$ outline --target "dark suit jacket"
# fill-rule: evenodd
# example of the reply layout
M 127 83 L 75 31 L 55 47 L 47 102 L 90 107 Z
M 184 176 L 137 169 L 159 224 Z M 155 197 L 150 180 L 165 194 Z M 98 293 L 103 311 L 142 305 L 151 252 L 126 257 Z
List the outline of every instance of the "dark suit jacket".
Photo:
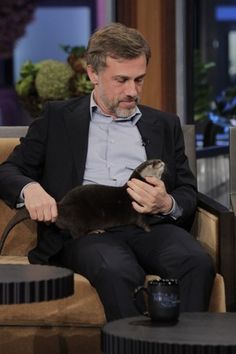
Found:
M 34 180 L 39 181 L 46 191 L 58 201 L 71 189 L 77 185 L 82 183 L 85 166 L 88 143 L 88 135 L 90 119 L 89 96 L 65 101 L 48 103 L 41 117 L 33 121 L 25 138 L 21 138 L 21 143 L 15 149 L 6 162 L 0 166 L 0 196 L 11 208 L 15 207 L 21 190 L 25 184 Z M 177 203 L 183 210 L 183 215 L 178 221 L 178 225 L 184 225 L 193 214 L 196 206 L 196 185 L 195 180 L 189 169 L 188 162 L 184 152 L 183 136 L 178 117 L 144 106 L 139 106 L 142 116 L 137 125 L 141 135 L 146 142 L 147 159 L 159 158 L 166 162 L 167 168 L 165 179 L 167 191 L 172 194 Z M 29 255 L 30 262 L 44 263 L 61 248 L 64 241 L 70 236 L 65 232 L 59 231 L 55 225 L 48 226 L 43 223 L 38 223 L 38 245 Z

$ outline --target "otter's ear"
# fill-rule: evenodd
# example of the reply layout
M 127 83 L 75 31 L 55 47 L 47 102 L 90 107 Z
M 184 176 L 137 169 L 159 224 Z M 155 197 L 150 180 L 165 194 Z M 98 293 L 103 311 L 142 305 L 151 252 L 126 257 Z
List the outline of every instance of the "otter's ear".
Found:
M 89 66 L 88 64 L 87 69 L 87 73 L 91 82 L 95 85 L 98 83 L 98 77 L 97 73 L 90 64 Z

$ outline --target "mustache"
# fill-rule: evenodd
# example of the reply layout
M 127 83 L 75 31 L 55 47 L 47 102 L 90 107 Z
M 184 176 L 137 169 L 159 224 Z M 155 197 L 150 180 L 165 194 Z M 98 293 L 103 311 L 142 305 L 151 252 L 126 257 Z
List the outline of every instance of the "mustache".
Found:
M 126 96 L 126 97 L 118 101 L 121 102 L 132 102 L 139 103 L 140 98 L 139 97 L 139 96 L 132 97 L 130 96 Z

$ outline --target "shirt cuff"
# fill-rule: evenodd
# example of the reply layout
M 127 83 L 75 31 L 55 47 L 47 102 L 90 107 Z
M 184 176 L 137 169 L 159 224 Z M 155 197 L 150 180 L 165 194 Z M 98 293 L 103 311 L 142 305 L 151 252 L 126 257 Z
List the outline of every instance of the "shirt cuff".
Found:
M 182 208 L 179 207 L 174 198 L 170 195 L 170 196 L 172 200 L 172 206 L 171 210 L 167 213 L 162 213 L 161 215 L 165 216 L 169 216 L 170 217 L 174 220 L 177 220 L 181 215 L 182 217 L 183 212 Z
M 30 182 L 23 187 L 21 191 L 16 204 L 16 208 L 19 209 L 17 208 L 21 208 L 25 205 L 24 200 L 24 189 L 31 184 L 39 183 L 34 181 L 32 181 L 34 182 Z

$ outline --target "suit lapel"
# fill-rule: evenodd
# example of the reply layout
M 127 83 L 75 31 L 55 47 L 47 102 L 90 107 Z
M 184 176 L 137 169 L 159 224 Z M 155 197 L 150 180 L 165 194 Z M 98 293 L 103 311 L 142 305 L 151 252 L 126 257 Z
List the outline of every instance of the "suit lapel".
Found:
M 142 113 L 142 118 L 138 121 L 137 126 L 144 142 L 145 142 L 145 150 L 146 148 L 147 159 L 160 158 L 161 160 L 162 156 L 163 144 L 164 137 L 163 132 L 163 128 L 159 121 L 157 119 L 145 112 L 145 109 L 142 109 L 142 107 L 139 107 Z
M 85 168 L 87 151 L 88 145 L 88 137 L 90 118 L 90 106 L 89 104 L 90 100 L 90 96 L 87 96 L 77 101 L 76 100 L 76 104 L 70 106 L 66 112 L 64 118 L 66 128 L 68 135 L 69 143 L 71 147 L 73 157 L 77 172 L 78 180 L 78 184 L 82 183 Z

